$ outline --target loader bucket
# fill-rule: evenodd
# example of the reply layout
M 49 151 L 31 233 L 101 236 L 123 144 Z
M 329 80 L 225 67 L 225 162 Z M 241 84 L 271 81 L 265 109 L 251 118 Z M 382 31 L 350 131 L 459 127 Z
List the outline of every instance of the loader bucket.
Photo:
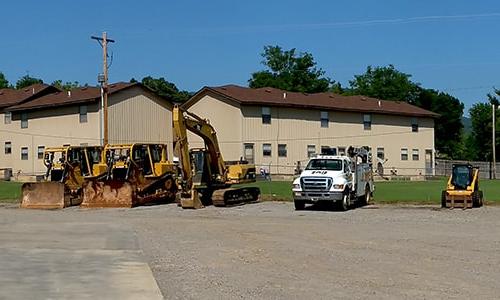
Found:
M 80 207 L 87 208 L 121 207 L 135 207 L 135 188 L 131 183 L 120 181 L 110 181 L 86 181 L 83 185 L 83 201 Z
M 79 205 L 81 200 L 79 199 L 72 199 L 69 194 L 65 192 L 65 184 L 58 182 L 39 182 L 35 183 L 26 183 L 22 185 L 22 196 L 21 207 L 24 208 L 47 209 L 53 209 L 62 208 L 74 205 Z

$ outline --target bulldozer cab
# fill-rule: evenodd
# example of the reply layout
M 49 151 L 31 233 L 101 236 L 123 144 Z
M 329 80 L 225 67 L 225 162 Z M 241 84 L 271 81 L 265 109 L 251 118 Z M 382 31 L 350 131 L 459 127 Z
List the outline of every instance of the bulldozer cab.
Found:
M 465 164 L 463 165 L 453 165 L 451 183 L 454 187 L 455 190 L 467 190 L 467 189 L 471 184 L 473 180 L 474 176 L 473 171 L 473 167 L 469 164 Z
M 44 153 L 44 164 L 47 169 L 45 176 L 46 181 L 63 182 L 71 171 L 78 177 L 87 177 L 95 175 L 92 171 L 94 164 L 98 163 L 102 147 L 96 146 L 83 146 L 81 147 L 67 146 L 65 147 L 55 147 L 47 148 Z

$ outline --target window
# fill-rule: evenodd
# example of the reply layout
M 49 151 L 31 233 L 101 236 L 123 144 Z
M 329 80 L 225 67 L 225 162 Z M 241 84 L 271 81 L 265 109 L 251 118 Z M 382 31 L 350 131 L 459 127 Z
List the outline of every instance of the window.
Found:
M 87 123 L 87 106 L 85 105 L 83 105 L 79 107 L 79 122 L 82 123 Z
M 12 152 L 12 145 L 10 141 L 9 142 L 5 142 L 5 154 L 11 154 Z
M 22 147 L 21 150 L 21 160 L 28 160 L 28 147 Z
M 386 159 L 385 158 L 384 148 L 382 147 L 378 147 L 377 150 L 377 158 L 381 159 L 382 160 Z
M 401 151 L 401 160 L 405 161 L 408 160 L 408 149 L 406 148 L 402 148 Z
M 412 160 L 417 161 L 419 160 L 419 150 L 417 149 L 413 149 L 412 152 Z
M 337 150 L 336 148 L 332 148 L 329 146 L 321 146 L 321 154 L 326 155 L 337 155 Z
M 28 128 L 28 117 L 27 113 L 22 113 L 21 116 L 21 128 Z
M 287 157 L 287 145 L 285 144 L 278 144 L 278 156 L 281 157 Z
M 418 132 L 418 122 L 417 118 L 412 118 L 411 123 L 412 128 L 412 132 Z
M 262 107 L 262 124 L 271 124 L 271 109 L 268 107 Z
M 329 116 L 328 112 L 324 111 L 321 111 L 321 117 L 320 115 L 321 127 L 324 128 L 328 128 L 329 126 Z
M 38 159 L 42 159 L 44 158 L 44 154 L 45 146 L 38 146 L 37 151 L 37 155 Z
M 86 143 L 80 143 L 80 146 L 87 146 L 90 144 Z
M 263 156 L 268 156 L 270 157 L 272 152 L 271 151 L 271 144 L 263 144 Z
M 10 112 L 5 112 L 4 115 L 4 123 L 6 124 L 10 124 L 12 120 L 12 113 Z
M 342 156 L 345 156 L 346 154 L 346 148 L 344 147 L 338 147 L 338 154 Z
M 306 168 L 306 170 L 326 170 L 337 171 L 341 171 L 343 167 L 342 164 L 342 160 L 338 159 L 312 159 L 314 160 L 310 160 Z
M 364 114 L 363 117 L 364 130 L 371 130 L 371 125 L 372 121 L 371 114 Z
M 313 156 L 316 152 L 316 146 L 314 145 L 308 145 L 307 148 L 307 157 L 309 158 Z

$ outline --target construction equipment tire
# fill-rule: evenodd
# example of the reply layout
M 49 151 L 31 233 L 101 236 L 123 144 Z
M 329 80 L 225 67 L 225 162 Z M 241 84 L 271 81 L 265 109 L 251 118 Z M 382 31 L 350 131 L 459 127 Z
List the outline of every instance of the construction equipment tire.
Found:
M 442 191 L 441 202 L 441 206 L 442 208 L 446 208 L 446 191 Z
M 295 211 L 296 210 L 304 210 L 305 208 L 305 201 L 299 200 L 294 200 Z

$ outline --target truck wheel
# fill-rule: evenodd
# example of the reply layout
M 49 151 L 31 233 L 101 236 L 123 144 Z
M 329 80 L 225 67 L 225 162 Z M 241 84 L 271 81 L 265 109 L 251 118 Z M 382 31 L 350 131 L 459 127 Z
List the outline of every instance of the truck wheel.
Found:
M 344 193 L 342 201 L 339 203 L 339 207 L 341 211 L 347 211 L 350 207 L 351 206 L 349 193 Z
M 365 206 L 369 204 L 371 198 L 371 194 L 370 189 L 368 184 L 365 189 L 365 192 L 364 196 L 361 197 L 361 203 L 360 201 L 361 206 Z
M 483 192 L 481 191 L 479 191 L 479 205 L 481 208 L 484 204 L 484 199 Z
M 304 210 L 305 208 L 305 201 L 297 200 L 294 201 L 295 210 Z
M 442 208 L 446 208 L 446 191 L 442 191 L 441 202 L 441 206 Z

